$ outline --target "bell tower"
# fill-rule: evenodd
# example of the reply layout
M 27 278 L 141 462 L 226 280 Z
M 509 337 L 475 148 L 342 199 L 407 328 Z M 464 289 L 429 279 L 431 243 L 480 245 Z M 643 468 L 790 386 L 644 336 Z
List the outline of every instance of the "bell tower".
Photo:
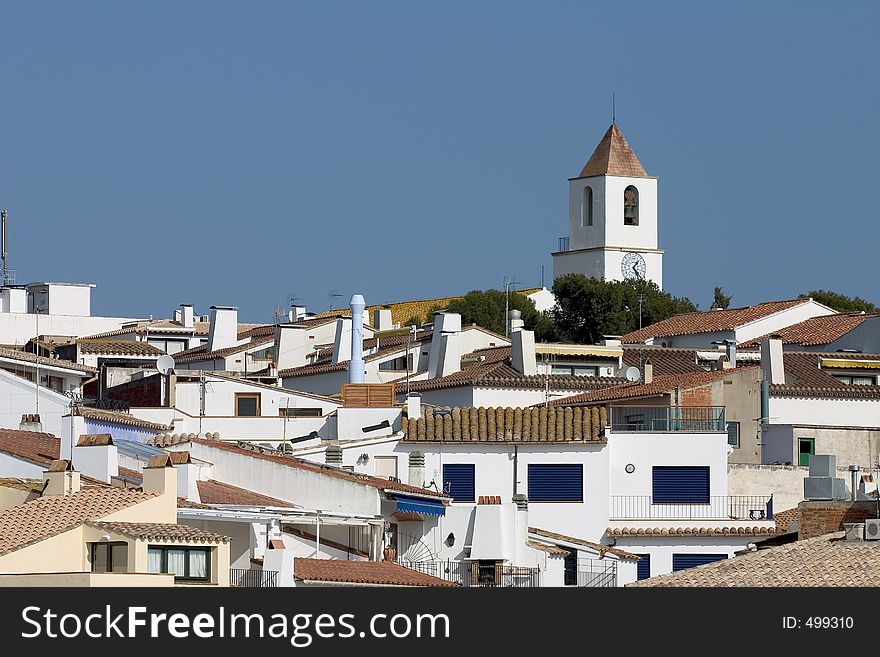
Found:
M 617 125 L 612 123 L 578 176 L 569 180 L 569 236 L 561 238 L 558 250 L 552 254 L 554 278 L 569 273 L 577 273 L 606 280 L 619 280 L 638 277 L 653 281 L 662 289 L 662 250 L 658 248 L 657 178 L 648 175 Z

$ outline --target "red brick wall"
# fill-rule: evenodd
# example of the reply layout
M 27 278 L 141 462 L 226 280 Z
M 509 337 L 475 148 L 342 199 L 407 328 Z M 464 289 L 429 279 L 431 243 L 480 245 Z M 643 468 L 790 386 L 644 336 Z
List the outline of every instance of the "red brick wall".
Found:
M 698 407 L 713 406 L 712 383 L 698 387 L 681 390 L 680 399 L 680 405 L 687 407 Z
M 859 523 L 868 518 L 878 518 L 878 503 L 867 501 L 851 502 L 853 501 L 805 501 L 798 504 L 799 518 L 799 540 L 813 537 L 842 530 L 844 523 Z

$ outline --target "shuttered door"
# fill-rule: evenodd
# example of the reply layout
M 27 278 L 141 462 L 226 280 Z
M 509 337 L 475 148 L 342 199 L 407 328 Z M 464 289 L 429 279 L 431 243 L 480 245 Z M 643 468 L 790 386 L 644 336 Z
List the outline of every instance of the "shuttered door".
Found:
M 583 466 L 579 464 L 528 464 L 528 497 L 530 502 L 550 502 L 554 501 L 583 502 Z
M 706 564 L 727 559 L 729 557 L 725 554 L 673 554 L 673 572 Z
M 709 466 L 653 466 L 653 503 L 709 503 Z
M 445 464 L 443 467 L 443 475 L 444 491 L 451 495 L 454 501 L 475 501 L 475 468 L 474 464 Z
M 640 554 L 640 559 L 637 563 L 637 580 L 649 579 L 651 575 L 650 570 L 650 554 Z

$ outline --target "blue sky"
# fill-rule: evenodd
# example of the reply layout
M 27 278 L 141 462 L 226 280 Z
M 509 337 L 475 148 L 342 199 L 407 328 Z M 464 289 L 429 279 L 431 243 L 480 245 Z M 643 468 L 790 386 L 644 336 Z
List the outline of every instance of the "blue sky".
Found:
M 529 286 L 539 284 L 543 264 L 549 281 L 556 238 L 567 233 L 567 178 L 577 174 L 610 123 L 610 95 L 616 93 L 618 123 L 649 173 L 660 177 L 660 231 L 665 289 L 707 308 L 718 284 L 740 305 L 825 288 L 880 301 L 875 282 L 880 228 L 874 192 L 879 143 L 877 3 L 520 2 L 148 2 L 6 3 L 0 6 L 0 206 L 10 209 L 11 264 L 19 279 L 94 282 L 93 313 L 166 317 L 178 303 L 239 306 L 242 319 L 271 322 L 273 309 L 295 294 L 313 310 L 327 309 L 329 290 L 364 294 L 368 303 L 460 293 L 475 288 L 500 287 L 506 274 Z

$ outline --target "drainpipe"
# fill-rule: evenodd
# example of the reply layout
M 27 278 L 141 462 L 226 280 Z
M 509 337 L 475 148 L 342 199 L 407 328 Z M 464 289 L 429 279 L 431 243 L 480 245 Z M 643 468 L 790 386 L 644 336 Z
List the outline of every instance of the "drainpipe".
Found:
M 850 465 L 849 470 L 851 478 L 851 501 L 856 502 L 858 495 L 858 482 L 860 466 L 856 465 Z
M 769 424 L 769 379 L 765 378 L 761 382 L 761 424 L 764 425 Z
M 318 509 L 316 512 L 316 545 L 315 558 L 319 560 L 320 556 L 319 552 L 320 550 L 320 527 L 321 521 L 320 516 L 320 512 Z
M 513 470 L 513 495 L 516 496 L 518 492 L 518 445 L 514 442 L 513 449 L 514 447 Z

